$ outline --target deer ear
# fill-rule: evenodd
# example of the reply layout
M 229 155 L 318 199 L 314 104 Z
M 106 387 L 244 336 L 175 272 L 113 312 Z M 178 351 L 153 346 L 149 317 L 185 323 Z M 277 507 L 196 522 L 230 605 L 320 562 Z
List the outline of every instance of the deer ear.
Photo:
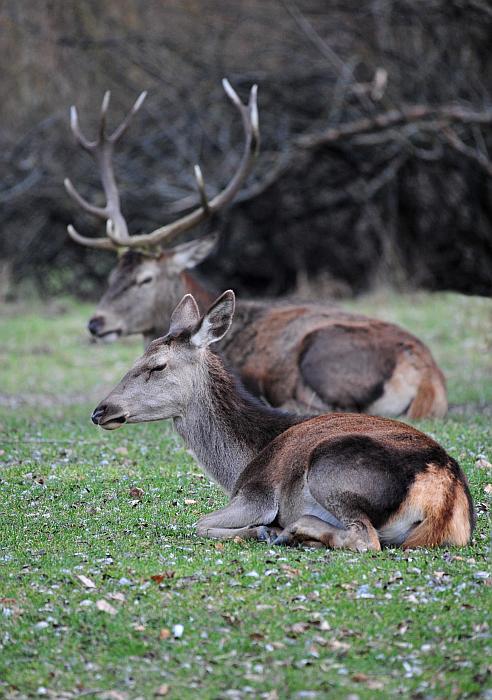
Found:
M 185 269 L 189 269 L 193 268 L 203 261 L 212 251 L 216 247 L 219 237 L 220 236 L 216 233 L 175 246 L 168 252 L 170 264 L 178 273 Z
M 196 326 L 200 319 L 200 313 L 196 302 L 193 296 L 187 293 L 178 304 L 171 315 L 169 334 L 177 333 L 178 331 L 189 330 L 193 329 Z
M 192 344 L 198 347 L 205 347 L 212 343 L 220 340 L 227 332 L 231 325 L 235 307 L 235 296 L 233 290 L 228 290 L 221 295 L 212 305 L 203 317 L 192 334 L 191 339 Z

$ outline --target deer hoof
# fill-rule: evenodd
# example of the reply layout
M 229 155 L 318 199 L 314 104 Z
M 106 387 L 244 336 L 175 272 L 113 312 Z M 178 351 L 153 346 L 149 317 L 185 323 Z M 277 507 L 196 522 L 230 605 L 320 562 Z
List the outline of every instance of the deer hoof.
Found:
M 295 542 L 291 534 L 285 534 L 283 533 L 279 535 L 270 543 L 275 546 L 284 546 L 291 545 Z

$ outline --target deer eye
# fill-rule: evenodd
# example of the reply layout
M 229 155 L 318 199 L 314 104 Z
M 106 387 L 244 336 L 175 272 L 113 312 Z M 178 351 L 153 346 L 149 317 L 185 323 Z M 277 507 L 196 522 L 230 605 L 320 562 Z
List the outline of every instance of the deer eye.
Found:
M 163 371 L 166 368 L 167 364 L 168 363 L 163 363 L 153 367 L 150 371 L 150 373 Z
M 153 277 L 151 275 L 140 280 L 137 280 L 137 284 L 140 286 L 147 284 L 153 281 Z

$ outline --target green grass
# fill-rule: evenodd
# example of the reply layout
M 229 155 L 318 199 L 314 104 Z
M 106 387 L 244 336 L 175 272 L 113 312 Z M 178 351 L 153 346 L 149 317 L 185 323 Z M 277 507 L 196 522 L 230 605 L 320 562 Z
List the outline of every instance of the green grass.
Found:
M 492 462 L 491 302 L 449 295 L 419 296 L 367 298 L 350 307 L 398 321 L 428 342 L 449 377 L 450 403 L 461 406 L 444 421 L 425 421 L 419 426 L 433 434 L 462 464 L 470 480 L 479 513 L 477 529 L 470 547 L 419 552 L 390 549 L 379 554 L 274 548 L 258 543 L 215 542 L 196 538 L 192 525 L 199 516 L 223 504 L 224 496 L 200 472 L 167 423 L 132 426 L 113 433 L 98 431 L 88 421 L 92 408 L 141 351 L 139 339 L 109 346 L 90 346 L 82 329 L 90 307 L 67 302 L 64 309 L 9 309 L 0 320 L 0 488 L 0 698 L 44 697 L 152 698 L 159 687 L 168 685 L 167 698 L 368 698 L 483 698 L 491 686 L 490 579 L 485 579 L 491 547 L 486 486 L 492 479 L 492 471 L 474 465 L 482 453 Z M 115 615 L 97 609 L 103 599 L 116 609 Z M 96 588 L 85 588 L 78 575 L 90 577 Z M 140 501 L 129 493 L 133 486 L 145 491 Z M 185 627 L 181 638 L 172 636 L 175 624 Z

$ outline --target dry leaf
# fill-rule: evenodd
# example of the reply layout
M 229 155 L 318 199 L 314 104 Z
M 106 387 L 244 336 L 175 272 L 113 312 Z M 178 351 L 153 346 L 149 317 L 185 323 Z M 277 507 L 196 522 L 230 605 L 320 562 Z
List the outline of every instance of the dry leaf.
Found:
M 484 492 L 488 494 L 492 494 L 492 484 L 490 483 L 488 484 L 486 484 L 484 488 Z
M 134 499 L 141 500 L 144 495 L 144 490 L 138 487 L 133 486 L 130 490 L 129 494 L 132 499 Z
M 168 684 L 163 684 L 156 690 L 155 695 L 156 696 L 161 697 L 166 696 L 169 692 L 170 688 Z
M 160 630 L 160 632 L 159 636 L 161 640 L 166 640 L 170 638 L 171 636 L 171 632 L 169 629 L 165 628 L 164 628 Z
M 286 572 L 288 576 L 296 576 L 300 574 L 300 569 L 294 568 L 287 564 L 281 564 L 281 569 Z
M 308 623 L 304 622 L 297 622 L 292 625 L 288 628 L 288 632 L 295 635 L 300 634 L 308 630 L 310 626 Z
M 138 632 L 142 632 L 146 629 L 144 625 L 140 624 L 135 624 L 134 626 L 133 624 L 133 629 Z
M 166 579 L 170 579 L 174 578 L 175 574 L 176 573 L 172 570 L 168 570 L 163 572 L 159 574 L 153 575 L 149 578 L 152 580 L 156 583 L 159 584 Z
M 328 647 L 334 651 L 342 652 L 347 652 L 350 648 L 350 644 L 333 639 L 328 642 Z
M 218 542 L 214 545 L 216 550 L 223 551 L 224 549 L 224 544 L 222 542 Z
M 76 576 L 79 580 L 85 587 L 89 589 L 93 589 L 97 587 L 96 586 L 94 582 L 89 578 L 83 575 L 76 575 Z
M 102 599 L 96 602 L 96 606 L 98 610 L 105 612 L 111 615 L 115 615 L 117 614 L 117 610 L 109 603 L 106 600 Z
M 115 453 L 120 454 L 127 455 L 128 453 L 128 448 L 125 446 L 120 446 L 114 449 Z
M 484 457 L 482 456 L 476 459 L 475 465 L 477 468 L 488 469 L 492 469 L 492 464 Z
M 197 501 L 193 499 L 184 499 L 185 506 L 186 505 L 193 505 L 197 503 Z
M 125 600 L 125 595 L 119 592 L 115 592 L 117 593 L 112 593 L 108 595 L 108 597 L 114 600 L 121 601 L 119 602 L 124 602 Z

